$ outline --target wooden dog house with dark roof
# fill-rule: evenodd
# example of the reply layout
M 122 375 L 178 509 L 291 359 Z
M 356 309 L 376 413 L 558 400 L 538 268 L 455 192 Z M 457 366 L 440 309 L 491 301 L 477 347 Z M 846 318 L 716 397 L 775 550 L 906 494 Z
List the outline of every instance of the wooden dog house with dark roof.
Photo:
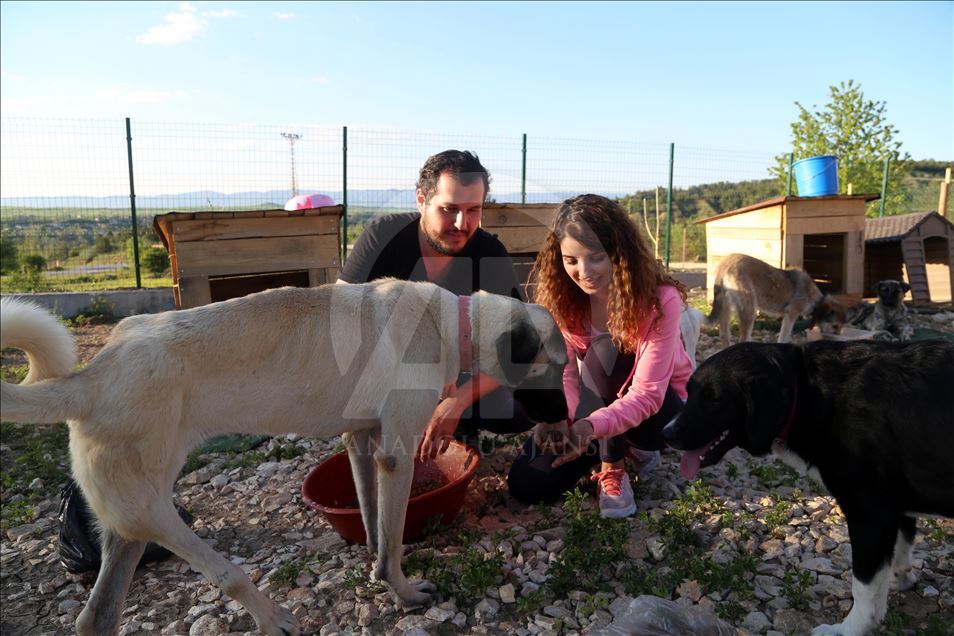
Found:
M 707 293 L 711 302 L 716 264 L 728 254 L 741 253 L 757 258 L 777 268 L 800 267 L 809 273 L 823 292 L 843 295 L 859 300 L 863 294 L 864 233 L 866 204 L 879 196 L 861 194 L 811 197 L 779 197 L 717 215 L 697 222 L 706 225 L 707 259 Z
M 917 302 L 951 302 L 954 288 L 954 224 L 934 211 L 875 218 L 866 220 L 864 236 L 865 240 L 864 281 L 866 294 L 872 295 L 871 288 L 878 281 L 887 279 L 904 280 L 911 286 L 910 297 Z

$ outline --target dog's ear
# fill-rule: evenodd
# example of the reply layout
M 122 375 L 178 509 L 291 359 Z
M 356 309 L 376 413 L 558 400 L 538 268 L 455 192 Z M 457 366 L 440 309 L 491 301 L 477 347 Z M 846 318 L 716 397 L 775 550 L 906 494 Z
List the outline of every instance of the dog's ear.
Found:
M 498 336 L 496 343 L 499 363 L 504 376 L 510 386 L 517 386 L 525 377 L 531 364 L 540 350 L 542 342 L 534 326 L 528 316 L 519 318 L 515 317 L 511 329 Z
M 909 284 L 901 280 L 900 284 L 902 292 L 902 293 L 906 293 L 911 290 L 911 288 Z
M 754 455 L 763 455 L 769 452 L 773 441 L 783 428 L 792 410 L 794 401 L 795 373 L 793 365 L 788 364 L 788 357 L 795 345 L 789 345 L 773 351 L 766 356 L 758 372 L 740 387 L 745 397 L 747 413 L 746 422 L 746 442 L 743 447 Z

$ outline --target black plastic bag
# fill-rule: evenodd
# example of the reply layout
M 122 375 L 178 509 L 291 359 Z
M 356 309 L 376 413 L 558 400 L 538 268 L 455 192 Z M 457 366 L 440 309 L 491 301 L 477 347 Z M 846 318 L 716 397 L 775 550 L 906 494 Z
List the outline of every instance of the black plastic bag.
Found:
M 101 564 L 101 550 L 98 533 L 95 528 L 95 519 L 89 509 L 79 486 L 70 478 L 61 489 L 61 499 L 59 515 L 59 542 L 58 551 L 61 563 L 70 573 L 98 572 Z M 139 562 L 140 566 L 147 563 L 165 559 L 171 554 L 168 550 L 150 541 L 146 547 L 143 555 Z M 183 508 L 176 506 L 180 516 L 186 523 L 191 523 L 194 517 Z

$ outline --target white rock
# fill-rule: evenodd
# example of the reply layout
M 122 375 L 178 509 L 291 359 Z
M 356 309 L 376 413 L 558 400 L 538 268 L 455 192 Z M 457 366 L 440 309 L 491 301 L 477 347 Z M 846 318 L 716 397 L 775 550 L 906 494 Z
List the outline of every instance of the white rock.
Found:
M 452 609 L 448 609 L 437 607 L 430 607 L 425 614 L 425 617 L 439 623 L 443 623 L 455 617 L 456 611 Z
M 484 598 L 475 606 L 474 614 L 478 621 L 479 622 L 486 622 L 492 620 L 498 613 L 500 605 L 497 601 L 488 598 Z
M 742 627 L 751 632 L 760 633 L 768 629 L 772 624 L 764 613 L 759 611 L 753 611 L 748 613 L 742 622 Z
M 501 601 L 506 604 L 510 604 L 515 602 L 515 587 L 509 583 L 502 586 L 498 589 L 499 596 Z
M 230 631 L 226 623 L 218 617 L 207 614 L 198 618 L 192 625 L 189 630 L 189 636 L 219 636 L 226 634 Z

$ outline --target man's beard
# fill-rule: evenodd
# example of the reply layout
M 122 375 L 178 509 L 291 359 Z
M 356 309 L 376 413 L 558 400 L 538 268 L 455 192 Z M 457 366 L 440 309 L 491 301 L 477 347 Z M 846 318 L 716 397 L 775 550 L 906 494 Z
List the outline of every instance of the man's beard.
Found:
M 440 254 L 448 256 L 454 256 L 458 254 L 462 251 L 463 247 L 459 250 L 455 250 L 447 246 L 442 244 L 432 236 L 426 227 L 423 228 L 424 239 L 431 248 Z M 466 246 L 466 241 L 464 245 Z

